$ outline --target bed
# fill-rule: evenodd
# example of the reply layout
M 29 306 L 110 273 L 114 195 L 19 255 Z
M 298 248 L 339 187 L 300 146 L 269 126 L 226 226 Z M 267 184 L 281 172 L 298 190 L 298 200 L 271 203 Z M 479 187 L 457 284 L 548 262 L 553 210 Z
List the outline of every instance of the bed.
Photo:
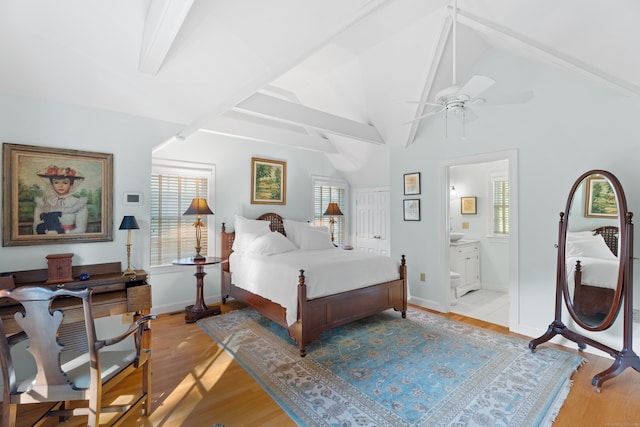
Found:
M 566 249 L 567 271 L 567 284 L 573 283 L 573 304 L 576 314 L 597 321 L 603 319 L 609 312 L 612 306 L 618 282 L 620 264 L 617 256 L 618 250 L 618 227 L 612 226 L 604 226 L 591 231 L 567 233 Z
M 336 276 L 335 272 L 339 270 L 346 276 L 347 267 L 344 263 L 338 268 L 332 268 L 320 263 L 320 251 L 324 250 L 333 259 L 340 258 L 343 263 L 348 259 L 360 260 L 366 255 L 334 248 L 319 249 L 303 247 L 308 240 L 304 240 L 287 253 L 270 255 L 262 264 L 267 270 L 259 270 L 257 265 L 248 265 L 252 257 L 245 258 L 246 251 L 234 253 L 241 241 L 252 234 L 239 231 L 237 240 L 238 221 L 237 217 L 234 232 L 227 232 L 223 222 L 221 233 L 221 288 L 223 305 L 231 297 L 244 303 L 271 320 L 286 328 L 298 346 L 300 355 L 305 357 L 307 345 L 318 338 L 323 331 L 364 318 L 390 308 L 400 312 L 402 317 L 406 317 L 408 293 L 406 277 L 406 264 L 404 254 L 399 262 L 386 257 L 379 257 L 379 263 L 393 262 L 394 270 L 390 278 L 388 268 L 383 272 L 383 279 L 372 284 L 357 284 L 358 288 L 345 290 L 332 282 L 344 282 L 352 279 Z M 243 283 L 238 283 L 242 275 L 255 278 L 257 282 L 273 283 L 275 279 L 269 276 L 275 272 L 291 271 L 291 265 L 276 264 L 285 258 L 301 261 L 293 277 L 289 274 L 277 274 L 281 287 L 293 295 L 293 306 L 287 301 L 280 301 L 275 297 L 265 297 L 262 293 Z M 329 289 L 338 287 L 338 291 L 326 295 L 317 291 L 313 276 L 304 272 L 307 265 L 311 266 L 310 271 L 334 271 L 334 277 L 323 284 Z M 279 214 L 267 213 L 258 217 L 257 221 L 267 221 L 270 231 L 269 238 L 278 237 L 273 232 L 286 236 L 285 221 Z M 309 249 L 307 259 L 303 261 L 302 249 Z M 306 231 L 303 238 L 308 235 L 321 236 Z M 298 242 L 289 235 L 289 240 Z M 254 246 L 258 239 L 254 238 Z

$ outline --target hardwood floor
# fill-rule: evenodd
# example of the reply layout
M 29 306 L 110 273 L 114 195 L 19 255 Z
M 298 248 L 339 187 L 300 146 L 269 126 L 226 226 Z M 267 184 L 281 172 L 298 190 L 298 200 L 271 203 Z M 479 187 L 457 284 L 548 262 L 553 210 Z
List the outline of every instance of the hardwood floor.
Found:
M 195 324 L 185 324 L 183 312 L 175 315 L 163 315 L 153 323 L 152 340 L 153 352 L 152 413 L 148 418 L 130 419 L 123 425 L 130 426 L 210 426 L 218 423 L 227 427 L 242 426 L 292 426 L 296 425 L 245 370 L 225 352 Z M 553 426 L 640 426 L 640 374 L 629 368 L 621 375 L 605 384 L 601 392 L 597 393 L 591 385 L 591 377 L 611 365 L 610 359 L 583 353 L 588 362 L 574 374 L 571 391 Z M 454 314 L 446 314 L 442 316 L 503 333 L 508 333 L 507 328 Z M 30 426 L 41 410 L 32 405 L 23 405 L 19 411 L 19 426 Z M 110 395 L 105 396 L 105 400 L 122 399 L 132 387 L 137 387 L 136 378 L 130 378 Z M 87 422 L 81 418 L 67 422 L 65 426 L 80 426 Z M 238 303 L 231 302 L 222 307 L 224 312 L 241 307 Z M 57 425 L 54 419 L 48 425 Z

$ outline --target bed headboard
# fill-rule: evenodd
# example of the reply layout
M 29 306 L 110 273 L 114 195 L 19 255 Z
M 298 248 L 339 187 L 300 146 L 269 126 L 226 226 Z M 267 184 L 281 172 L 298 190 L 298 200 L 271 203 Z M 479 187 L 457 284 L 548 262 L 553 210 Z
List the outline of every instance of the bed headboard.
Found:
M 221 256 L 222 260 L 227 260 L 232 252 L 232 248 L 235 237 L 235 231 L 231 232 L 226 232 L 225 223 L 222 223 L 221 236 Z M 286 235 L 283 222 L 283 218 L 279 215 L 275 213 L 266 213 L 255 218 L 258 220 L 270 221 L 270 230 L 279 232 L 284 235 Z M 226 271 L 228 271 L 229 267 L 228 263 L 223 263 L 222 268 Z
M 616 226 L 604 226 L 598 228 L 594 230 L 594 233 L 602 235 L 607 245 L 614 255 L 617 256 L 618 254 L 618 242 L 619 228 Z

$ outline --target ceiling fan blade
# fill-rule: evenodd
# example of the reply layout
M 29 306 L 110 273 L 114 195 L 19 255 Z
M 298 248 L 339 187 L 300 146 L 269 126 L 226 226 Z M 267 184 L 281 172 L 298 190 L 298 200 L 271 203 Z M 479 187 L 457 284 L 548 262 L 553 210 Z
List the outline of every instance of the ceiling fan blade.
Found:
M 528 102 L 533 96 L 533 91 L 530 90 L 528 91 L 506 94 L 502 94 L 492 95 L 486 102 L 487 105 L 497 105 L 516 104 L 520 104 Z
M 422 115 L 414 119 L 407 122 L 404 123 L 406 124 L 410 124 L 416 121 L 421 120 L 430 116 L 434 115 L 443 111 L 444 107 L 439 109 L 438 109 Z
M 474 75 L 461 89 L 460 87 L 459 93 L 467 95 L 470 98 L 475 98 L 490 87 L 496 83 L 495 80 L 485 76 Z

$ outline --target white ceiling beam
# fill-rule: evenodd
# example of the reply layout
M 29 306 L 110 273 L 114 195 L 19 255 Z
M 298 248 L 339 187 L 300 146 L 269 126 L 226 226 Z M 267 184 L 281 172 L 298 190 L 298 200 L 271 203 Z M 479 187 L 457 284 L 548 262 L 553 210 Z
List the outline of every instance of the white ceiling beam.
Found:
M 312 135 L 301 133 L 293 132 L 239 119 L 221 116 L 205 128 L 201 128 L 199 131 L 213 134 L 220 135 L 252 141 L 284 145 L 307 150 L 328 153 L 337 153 L 337 151 L 331 142 L 327 139 Z
M 533 53 L 552 63 L 559 65 L 566 69 L 575 72 L 604 84 L 616 90 L 621 91 L 626 94 L 640 96 L 640 87 L 628 82 L 608 74 L 600 70 L 561 52 L 515 32 L 505 27 L 485 19 L 461 10 L 458 10 L 458 17 L 459 22 L 483 34 L 499 38 L 505 41 L 516 49 L 524 49 Z
M 139 71 L 147 74 L 156 75 L 160 69 L 174 41 L 182 26 L 187 15 L 193 4 L 194 0 L 151 0 L 145 22 L 139 64 Z
M 352 15 L 337 25 L 330 34 L 314 34 L 309 37 L 309 42 L 306 48 L 297 52 L 293 52 L 291 56 L 271 64 L 264 72 L 229 96 L 212 106 L 209 112 L 180 131 L 177 136 L 184 138 L 206 126 L 208 122 L 223 114 L 239 102 L 247 98 L 249 94 L 256 92 L 320 49 L 326 44 L 377 9 L 382 5 L 391 0 L 369 0 Z
M 444 55 L 444 51 L 450 34 L 452 30 L 452 21 L 451 17 L 447 17 L 442 21 L 443 23 L 436 44 L 433 56 L 430 62 L 430 66 L 421 97 L 420 102 L 427 102 L 431 94 L 436 76 Z M 421 116 L 425 114 L 426 104 L 418 104 L 415 114 L 414 119 L 411 123 L 411 129 L 405 145 L 406 148 L 414 142 L 421 120 L 418 120 Z
M 362 141 L 380 145 L 384 144 L 384 141 L 374 126 L 362 123 L 285 100 L 260 93 L 256 93 L 234 107 L 234 111 L 240 112 L 281 122 L 313 129 Z

